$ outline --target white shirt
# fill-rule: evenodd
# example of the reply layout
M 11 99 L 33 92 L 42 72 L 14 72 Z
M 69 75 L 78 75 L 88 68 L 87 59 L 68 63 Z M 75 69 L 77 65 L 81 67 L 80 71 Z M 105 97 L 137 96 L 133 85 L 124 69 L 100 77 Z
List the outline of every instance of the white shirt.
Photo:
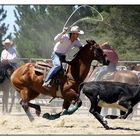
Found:
M 11 47 L 7 48 L 9 49 L 4 49 L 1 54 L 1 61 L 4 60 L 8 60 L 13 63 L 17 63 L 16 62 L 17 57 L 15 48 Z
M 54 47 L 54 52 L 61 53 L 62 54 L 66 54 L 72 47 L 76 47 L 80 48 L 82 45 L 79 38 L 73 42 L 72 43 L 68 34 L 66 34 L 61 33 L 57 35 L 54 39 L 55 42 L 57 42 Z

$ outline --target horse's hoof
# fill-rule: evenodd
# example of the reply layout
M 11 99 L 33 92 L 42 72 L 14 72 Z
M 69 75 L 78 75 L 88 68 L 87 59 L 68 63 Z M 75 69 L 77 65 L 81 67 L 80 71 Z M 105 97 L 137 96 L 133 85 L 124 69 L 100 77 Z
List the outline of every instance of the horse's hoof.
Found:
M 36 111 L 36 115 L 39 117 L 41 113 L 41 111 Z
M 105 117 L 105 118 L 110 119 L 118 119 L 119 117 L 115 115 L 108 115 L 106 116 Z
M 111 128 L 107 125 L 104 126 L 106 130 L 109 130 Z
M 122 116 L 119 116 L 119 119 L 125 119 L 124 115 L 120 115 Z
M 30 122 L 33 122 L 34 120 L 34 118 L 33 117 L 29 117 Z
M 48 119 L 50 118 L 50 114 L 49 113 L 45 113 L 45 115 L 44 113 L 42 117 Z
M 59 118 L 61 113 L 56 114 L 52 114 L 50 115 L 49 113 L 45 113 L 45 115 L 44 113 L 42 117 L 50 120 L 54 120 L 58 118 Z
M 111 128 L 106 124 L 108 123 L 104 123 L 103 125 L 106 130 L 109 130 Z

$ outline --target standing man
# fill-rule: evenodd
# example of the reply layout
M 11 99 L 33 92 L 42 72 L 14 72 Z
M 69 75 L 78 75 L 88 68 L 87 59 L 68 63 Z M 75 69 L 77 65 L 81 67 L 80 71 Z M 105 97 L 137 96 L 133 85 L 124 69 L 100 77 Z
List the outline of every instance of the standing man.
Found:
M 52 60 L 53 66 L 48 73 L 46 77 L 43 85 L 42 86 L 44 87 L 48 87 L 51 79 L 61 68 L 61 57 L 65 57 L 65 55 L 69 52 L 72 47 L 76 47 L 80 48 L 82 45 L 79 38 L 78 38 L 80 34 L 84 34 L 85 33 L 81 30 L 80 30 L 78 26 L 74 26 L 72 27 L 71 28 L 71 29 L 66 28 L 54 38 L 54 40 L 56 43 L 55 45 L 51 56 Z

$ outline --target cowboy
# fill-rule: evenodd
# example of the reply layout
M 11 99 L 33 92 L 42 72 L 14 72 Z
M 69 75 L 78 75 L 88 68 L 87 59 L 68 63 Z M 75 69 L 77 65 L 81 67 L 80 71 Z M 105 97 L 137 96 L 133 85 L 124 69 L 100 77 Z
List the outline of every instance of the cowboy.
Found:
M 5 65 L 5 67 L 11 66 L 12 67 L 15 69 L 17 66 L 17 61 L 16 63 L 17 59 L 17 54 L 15 48 L 13 46 L 13 41 L 11 41 L 11 40 L 7 38 L 6 40 L 2 42 L 2 45 L 4 46 L 4 50 L 1 52 L 1 63 Z
M 78 39 L 79 35 L 80 34 L 84 34 L 84 31 L 80 30 L 78 26 L 74 26 L 70 28 L 64 28 L 62 32 L 57 35 L 54 39 L 54 40 L 56 43 L 55 45 L 51 56 L 52 60 L 53 66 L 48 73 L 46 77 L 42 86 L 44 87 L 48 87 L 52 77 L 61 69 L 61 58 L 66 56 L 66 55 L 70 50 L 70 49 L 74 47 L 78 47 L 80 49 L 81 46 L 82 48 L 82 45 L 79 38 Z

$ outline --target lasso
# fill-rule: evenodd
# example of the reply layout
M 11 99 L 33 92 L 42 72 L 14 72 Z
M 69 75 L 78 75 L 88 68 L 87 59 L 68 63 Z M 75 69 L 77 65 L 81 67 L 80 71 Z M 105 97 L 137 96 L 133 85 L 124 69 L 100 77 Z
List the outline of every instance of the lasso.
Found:
M 70 26 L 68 27 L 71 27 L 78 23 L 79 22 L 88 20 L 93 21 L 103 21 L 103 17 L 100 12 L 99 14 L 99 10 L 98 12 L 94 7 L 87 5 L 82 5 L 80 6 L 74 10 L 65 23 L 63 27 L 63 29 L 64 29 L 69 21 L 76 11 L 82 7 L 89 7 L 97 12 L 101 18 L 102 19 L 96 19 L 89 17 L 82 18 L 78 20 L 75 22 Z

